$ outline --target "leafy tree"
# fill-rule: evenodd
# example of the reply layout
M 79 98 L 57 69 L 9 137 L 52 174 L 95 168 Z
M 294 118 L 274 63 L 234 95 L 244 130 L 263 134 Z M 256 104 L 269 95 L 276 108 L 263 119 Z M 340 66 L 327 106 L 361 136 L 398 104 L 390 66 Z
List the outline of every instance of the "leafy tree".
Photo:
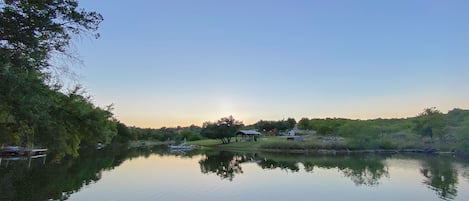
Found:
M 205 122 L 201 131 L 201 135 L 208 138 L 213 139 L 220 139 L 223 144 L 229 144 L 231 141 L 231 137 L 234 137 L 236 132 L 243 126 L 242 122 L 235 119 L 231 116 L 227 117 L 224 117 L 214 123 L 210 122 Z
M 439 137 L 443 134 L 443 130 L 446 125 L 446 120 L 445 115 L 435 108 L 433 106 L 432 108 L 428 108 L 426 109 L 416 117 L 415 122 L 415 128 L 414 128 L 417 133 L 423 136 L 427 136 L 433 139 L 435 137 Z
M 23 70 L 35 71 L 50 67 L 49 59 L 53 53 L 61 53 L 66 54 L 70 43 L 73 36 L 83 34 L 89 33 L 96 37 L 99 37 L 97 30 L 100 23 L 103 19 L 101 15 L 95 12 L 89 12 L 78 8 L 78 2 L 75 0 L 49 0 L 45 1 L 19 0 L 3 0 L 1 4 L 2 8 L 0 15 L 0 48 L 10 60 L 13 68 L 20 68 Z
M 117 132 L 116 136 L 113 140 L 114 142 L 118 142 L 123 143 L 127 142 L 131 140 L 136 140 L 132 137 L 135 137 L 131 134 L 130 130 L 125 124 L 118 121 L 116 123 L 117 128 Z
M 298 123 L 298 128 L 304 130 L 310 130 L 312 129 L 309 124 L 309 121 L 311 121 L 307 118 L 302 118 Z
M 190 130 L 186 129 L 187 130 L 182 130 L 180 133 L 180 139 L 187 139 L 189 141 L 193 141 L 202 139 L 202 136 L 199 136 L 201 135 Z
M 296 123 L 295 119 L 291 118 L 286 119 L 288 120 L 273 121 L 269 121 L 261 120 L 258 122 L 254 124 L 254 127 L 259 130 L 264 131 L 270 132 L 271 131 L 284 131 L 290 129 L 292 129 L 296 124 Z
M 94 106 L 88 97 L 84 96 L 78 88 L 68 93 L 63 93 L 59 84 L 52 85 L 50 71 L 52 67 L 50 60 L 53 56 L 59 54 L 72 57 L 68 50 L 73 37 L 88 34 L 98 37 L 97 29 L 99 24 L 103 19 L 101 15 L 95 12 L 89 12 L 79 8 L 77 0 L 49 0 L 45 1 L 11 0 L 3 0 L 0 5 L 0 114 L 7 117 L 0 120 L 0 132 L 8 134 L 8 138 L 0 140 L 7 143 L 26 144 L 34 143 L 46 146 L 60 157 L 67 155 L 78 155 L 77 151 L 80 144 L 92 144 L 98 142 L 109 143 L 116 132 L 116 125 L 112 115 L 110 107 L 102 108 Z
M 297 122 L 296 121 L 294 118 L 289 118 L 285 121 L 288 123 L 288 129 L 293 129 L 295 126 Z

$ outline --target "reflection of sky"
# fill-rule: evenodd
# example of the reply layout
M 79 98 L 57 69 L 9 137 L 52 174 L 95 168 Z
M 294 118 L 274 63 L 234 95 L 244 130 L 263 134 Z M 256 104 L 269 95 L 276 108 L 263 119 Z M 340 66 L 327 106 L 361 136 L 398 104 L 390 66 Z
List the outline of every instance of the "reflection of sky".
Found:
M 469 17 L 469 1 L 410 1 L 406 0 L 380 1 L 286 1 L 186 1 L 79 1 L 85 8 L 99 12 L 105 17 L 100 30 L 102 37 L 98 40 L 77 41 L 76 48 L 85 65 L 77 70 L 83 84 L 100 106 L 115 103 L 115 112 L 118 119 L 129 125 L 145 127 L 154 127 L 198 124 L 231 115 L 249 124 L 261 119 L 274 120 L 290 117 L 332 117 L 365 118 L 414 116 L 427 107 L 435 106 L 445 112 L 455 107 L 468 108 L 469 64 L 469 27 L 465 26 Z
M 243 174 L 237 174 L 231 182 L 212 173 L 208 174 L 201 174 L 199 163 L 200 157 L 195 157 L 191 159 L 172 156 L 151 156 L 147 158 L 138 158 L 127 161 L 113 170 L 104 172 L 101 180 L 94 184 L 85 187 L 71 196 L 70 201 L 83 200 L 110 200 L 114 201 L 135 200 L 163 200 L 168 201 L 175 200 L 197 200 L 212 201 L 224 200 L 228 201 L 233 200 L 245 201 L 250 200 L 309 200 L 407 200 L 411 201 L 420 200 L 440 200 L 436 194 L 422 183 L 423 177 L 419 171 L 421 166 L 417 160 L 397 160 L 391 159 L 386 161 L 389 174 L 389 178 L 385 177 L 381 178 L 378 185 L 372 186 L 361 185 L 357 186 L 349 178 L 345 177 L 337 168 L 325 169 L 315 167 L 312 172 L 305 172 L 301 164 L 299 173 L 278 169 L 262 169 L 255 163 L 242 163 Z M 460 177 L 458 187 L 458 196 L 455 200 L 462 200 L 469 195 L 469 179 Z

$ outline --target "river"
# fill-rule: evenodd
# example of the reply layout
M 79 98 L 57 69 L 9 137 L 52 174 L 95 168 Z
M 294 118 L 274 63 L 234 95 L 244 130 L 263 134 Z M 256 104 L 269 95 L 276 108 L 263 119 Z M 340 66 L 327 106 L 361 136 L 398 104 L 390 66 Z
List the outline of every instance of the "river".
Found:
M 263 200 L 275 201 L 279 200 L 378 200 L 382 201 L 391 200 L 427 201 L 436 200 L 469 200 L 469 161 L 456 157 L 418 154 L 368 154 L 322 155 L 286 154 L 255 152 L 234 152 L 207 150 L 197 150 L 185 152 L 171 153 L 164 147 L 129 149 L 117 147 L 107 147 L 101 150 L 82 150 L 79 157 L 63 159 L 60 163 L 47 160 L 19 161 L 3 161 L 0 165 L 0 200 L 22 201 L 59 200 L 82 201 L 94 200 L 111 201 L 151 201 L 162 200 L 166 201 L 195 200 L 211 201 L 220 200 L 230 201 Z

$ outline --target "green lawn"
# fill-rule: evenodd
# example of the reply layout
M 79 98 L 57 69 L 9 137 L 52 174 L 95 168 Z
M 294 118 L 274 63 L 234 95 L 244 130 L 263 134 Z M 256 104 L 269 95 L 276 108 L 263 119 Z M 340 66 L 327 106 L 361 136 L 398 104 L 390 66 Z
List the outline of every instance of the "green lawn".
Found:
M 210 139 L 202 139 L 204 140 L 200 140 L 187 142 L 188 145 L 196 145 L 209 147 L 212 146 L 220 145 L 222 144 L 220 140 Z
M 208 139 L 193 141 L 187 142 L 188 145 L 196 145 L 203 146 L 207 147 L 220 146 L 228 148 L 249 148 L 247 147 L 255 148 L 259 147 L 261 144 L 273 142 L 285 141 L 285 137 L 275 136 L 263 136 L 259 138 L 257 142 L 235 142 L 235 138 L 233 138 L 231 143 L 223 145 L 220 140 L 212 139 Z

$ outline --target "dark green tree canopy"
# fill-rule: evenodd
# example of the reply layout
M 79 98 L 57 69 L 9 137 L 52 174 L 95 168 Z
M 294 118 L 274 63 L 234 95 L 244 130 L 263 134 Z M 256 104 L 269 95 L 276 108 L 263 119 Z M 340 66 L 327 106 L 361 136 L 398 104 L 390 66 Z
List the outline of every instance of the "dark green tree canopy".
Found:
M 49 77 L 48 71 L 51 66 L 51 57 L 56 54 L 60 54 L 75 57 L 67 52 L 73 37 L 88 34 L 98 37 L 97 29 L 103 19 L 101 15 L 95 12 L 89 12 L 79 8 L 77 0 L 1 0 L 0 5 L 0 134 L 4 135 L 0 144 L 13 144 L 25 146 L 32 144 L 47 147 L 58 158 L 68 155 L 77 155 L 77 151 L 80 144 L 87 144 L 92 145 L 98 142 L 109 143 L 117 132 L 115 121 L 111 112 L 110 108 L 101 108 L 94 105 L 89 97 L 85 95 L 79 87 L 65 94 L 59 85 L 48 85 Z
M 446 119 L 445 115 L 435 108 L 434 107 L 430 108 L 427 108 L 415 118 L 415 129 L 420 135 L 425 136 L 432 137 L 430 138 L 437 137 L 441 137 L 444 131 L 442 130 L 445 128 L 446 124 Z
M 269 121 L 261 120 L 254 124 L 254 127 L 259 130 L 267 132 L 275 130 L 279 131 L 283 131 L 294 128 L 294 127 L 296 124 L 296 120 L 292 118 L 288 118 L 287 120 L 273 121 Z
M 235 119 L 231 116 L 227 117 L 224 117 L 219 120 L 216 122 L 205 122 L 201 131 L 201 135 L 208 138 L 213 139 L 219 139 L 221 140 L 223 144 L 227 144 L 231 142 L 231 137 L 234 137 L 236 132 L 243 126 L 244 126 L 242 122 Z
M 95 37 L 99 37 L 97 30 L 100 23 L 103 19 L 101 15 L 95 12 L 89 12 L 78 8 L 78 2 L 74 0 L 3 0 L 0 4 L 1 8 L 0 15 L 0 47 L 1 51 L 6 51 L 10 54 L 2 56 L 8 56 L 13 64 L 12 67 L 23 68 L 35 68 L 39 70 L 49 67 L 48 60 L 53 52 L 62 53 L 67 53 L 69 45 L 73 36 L 87 33 L 91 34 Z M 22 63 L 17 62 L 22 61 Z

